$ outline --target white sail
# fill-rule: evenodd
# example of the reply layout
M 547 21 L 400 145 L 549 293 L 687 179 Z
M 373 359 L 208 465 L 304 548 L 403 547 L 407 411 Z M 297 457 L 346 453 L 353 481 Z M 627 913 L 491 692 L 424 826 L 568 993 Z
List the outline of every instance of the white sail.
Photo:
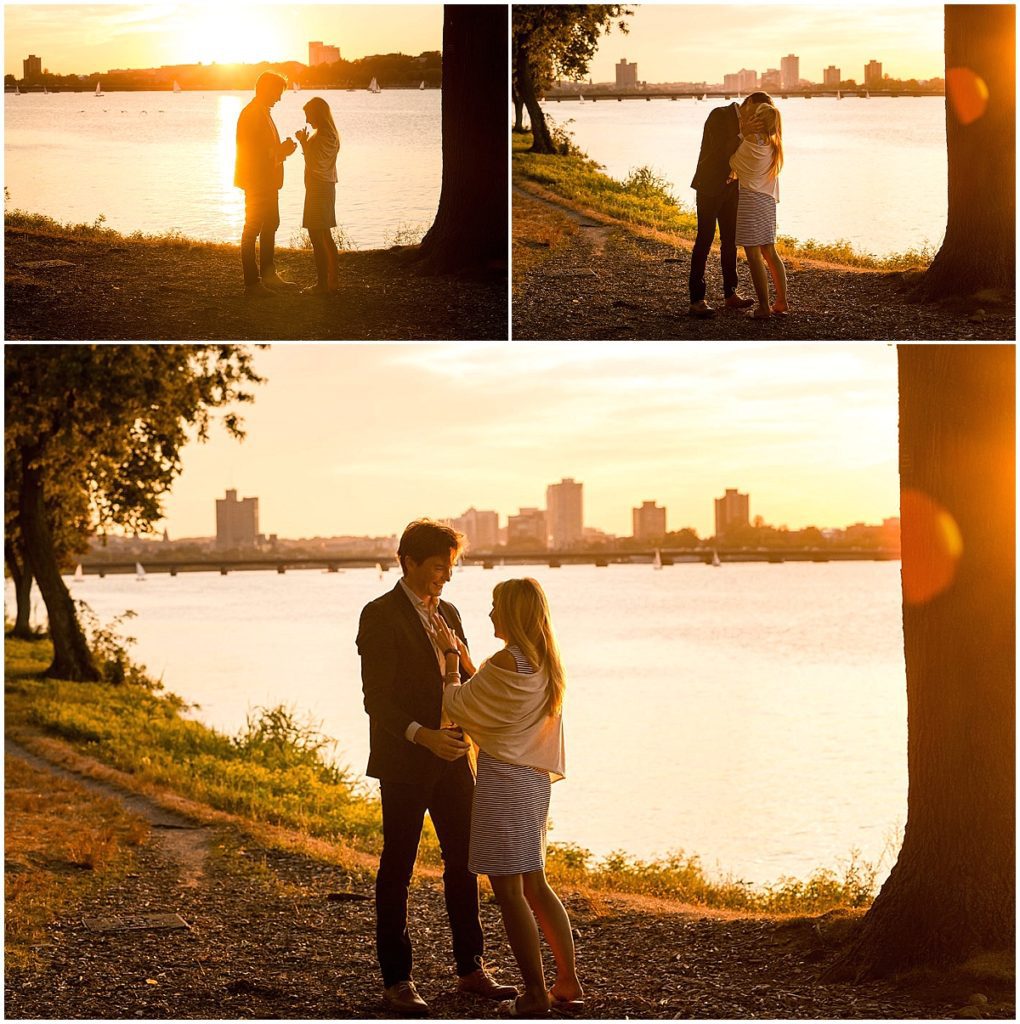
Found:
M 713 550 L 713 553 L 711 565 L 714 567 L 718 567 L 722 565 L 717 551 Z
M 14 95 L 21 95 L 20 90 L 17 84 L 18 83 L 15 83 L 14 90 Z
M 660 549 L 656 548 L 652 564 L 655 570 L 661 570 L 663 566 L 662 558 Z
M 381 563 L 376 562 L 376 568 L 380 581 L 383 577 L 383 568 Z
M 426 86 L 424 79 L 420 84 L 419 86 L 419 90 L 425 90 Z
M 173 93 L 177 94 L 182 91 L 180 86 L 178 82 L 174 79 L 172 89 Z
M 367 90 L 372 93 L 377 94 L 381 92 L 381 89 L 377 81 L 376 77 L 373 77 Z
M 584 98 L 583 94 L 579 93 L 579 102 L 585 102 L 585 98 Z
M 136 574 L 136 580 L 140 582 L 146 580 L 146 572 L 140 562 L 136 562 L 135 570 Z
M 291 91 L 296 92 L 300 91 L 300 85 L 295 81 L 291 81 Z
M 101 89 L 101 81 L 97 81 L 97 84 L 95 92 L 95 96 L 99 97 L 104 95 Z
M 76 583 L 84 581 L 84 572 L 82 564 L 78 563 L 75 570 L 73 579 Z

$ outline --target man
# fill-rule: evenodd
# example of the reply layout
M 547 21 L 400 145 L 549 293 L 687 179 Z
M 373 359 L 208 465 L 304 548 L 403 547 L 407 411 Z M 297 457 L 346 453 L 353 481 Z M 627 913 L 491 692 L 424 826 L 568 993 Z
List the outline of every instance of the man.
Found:
M 741 142 L 741 124 L 751 117 L 759 104 L 772 102 L 768 93 L 754 92 L 739 105 L 735 103 L 713 109 L 706 120 L 696 172 L 690 187 L 695 188 L 698 230 L 692 254 L 689 281 L 690 315 L 702 318 L 713 317 L 717 311 L 706 302 L 705 269 L 718 224 L 720 239 L 720 256 L 724 287 L 724 303 L 727 308 L 744 309 L 754 304 L 754 300 L 741 297 L 738 291 L 738 279 L 736 265 L 736 222 L 738 198 L 738 183 L 731 175 L 729 160 Z
M 370 751 L 367 774 L 380 780 L 383 821 L 383 847 L 376 882 L 377 948 L 387 1009 L 405 1015 L 424 1015 L 429 1009 L 412 982 L 412 947 L 407 928 L 408 891 L 426 810 L 430 815 L 440 843 L 444 864 L 443 885 L 452 936 L 459 990 L 498 1000 L 515 998 L 516 988 L 496 984 L 483 965 L 483 934 L 479 918 L 477 878 L 467 868 L 474 777 L 466 755 L 470 746 L 460 730 L 443 721 L 442 704 L 445 652 L 430 621 L 438 613 L 463 644 L 467 645 L 457 608 L 439 598 L 461 548 L 462 536 L 450 528 L 427 520 L 417 520 L 406 527 L 397 549 L 403 575 L 392 591 L 364 606 L 356 642 L 361 657 L 364 704 L 370 719 Z
M 274 260 L 275 233 L 279 226 L 279 191 L 283 184 L 283 161 L 298 148 L 291 137 L 281 142 L 270 112 L 286 89 L 286 78 L 268 70 L 260 75 L 255 86 L 255 96 L 238 117 L 236 133 L 236 156 L 234 184 L 245 192 L 245 220 L 241 241 L 241 254 L 246 298 L 268 298 L 275 291 L 296 288 L 295 284 L 281 278 L 275 271 Z M 256 239 L 259 243 L 259 262 L 256 264 Z

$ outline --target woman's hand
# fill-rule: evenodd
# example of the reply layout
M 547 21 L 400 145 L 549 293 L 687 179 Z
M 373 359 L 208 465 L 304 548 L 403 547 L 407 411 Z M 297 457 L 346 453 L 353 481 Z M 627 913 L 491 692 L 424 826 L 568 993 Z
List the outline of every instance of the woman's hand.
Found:
M 306 128 L 301 128 L 295 132 L 295 138 L 303 145 L 308 141 L 309 133 Z
M 431 621 L 440 647 L 445 651 L 451 649 L 460 652 L 459 639 L 438 612 L 434 612 Z

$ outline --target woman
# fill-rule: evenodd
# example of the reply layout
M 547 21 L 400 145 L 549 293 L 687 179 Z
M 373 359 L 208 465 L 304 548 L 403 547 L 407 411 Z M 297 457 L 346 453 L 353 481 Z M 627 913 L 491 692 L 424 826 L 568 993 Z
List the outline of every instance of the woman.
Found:
M 302 226 L 308 231 L 312 244 L 317 273 L 317 284 L 304 289 L 303 293 L 321 295 L 338 290 L 338 251 L 330 229 L 336 226 L 335 206 L 337 174 L 336 163 L 340 145 L 339 135 L 328 104 L 322 98 L 314 97 L 303 107 L 307 122 L 315 132 L 310 135 L 307 129 L 298 130 L 295 135 L 301 145 L 305 161 L 305 186 L 306 190 Z
M 434 625 L 445 651 L 444 714 L 466 730 L 478 746 L 477 779 L 472 808 L 469 865 L 471 872 L 488 875 L 501 911 L 507 935 L 524 980 L 525 991 L 514 1000 L 501 1004 L 501 1011 L 515 1018 L 547 1013 L 551 1006 L 570 1013 L 583 1011 L 583 992 L 576 973 L 573 939 L 568 914 L 544 876 L 546 829 L 551 783 L 564 777 L 564 748 L 561 716 L 565 678 L 544 592 L 533 578 L 505 580 L 494 588 L 491 616 L 496 637 L 507 645 L 475 671 L 467 651 L 438 615 Z M 539 938 L 539 927 L 553 953 L 558 974 L 550 990 L 546 990 Z M 460 662 L 472 676 L 465 684 L 460 682 Z
M 757 305 L 751 316 L 759 319 L 788 314 L 787 283 L 784 264 L 776 251 L 776 207 L 779 200 L 779 176 L 783 163 L 781 118 L 776 106 L 761 103 L 741 126 L 743 140 L 730 159 L 730 165 L 739 182 L 739 192 L 736 227 L 736 243 L 744 248 L 757 298 Z M 771 275 L 777 299 L 770 307 L 768 273 Z

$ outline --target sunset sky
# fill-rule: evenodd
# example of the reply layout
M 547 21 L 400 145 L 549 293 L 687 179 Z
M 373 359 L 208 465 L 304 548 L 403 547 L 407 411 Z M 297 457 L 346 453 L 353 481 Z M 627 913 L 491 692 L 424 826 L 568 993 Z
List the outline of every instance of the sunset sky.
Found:
M 699 81 L 721 84 L 724 74 L 746 68 L 762 73 L 769 68 L 779 68 L 781 57 L 791 53 L 799 55 L 801 77 L 820 83 L 823 69 L 833 63 L 846 77 L 862 82 L 864 65 L 875 58 L 892 77 L 925 79 L 944 76 L 943 6 L 930 3 L 880 5 L 866 2 L 849 4 L 809 3 L 790 5 L 694 5 L 640 4 L 628 20 L 630 31 L 625 36 L 615 27 L 602 41 L 589 70 L 593 81 L 615 81 L 615 64 L 622 58 L 638 64 L 638 79 L 646 82 Z
M 731 486 L 751 494 L 751 513 L 773 524 L 839 526 L 898 515 L 896 371 L 894 348 L 869 345 L 777 346 L 630 342 L 571 344 L 275 346 L 256 355 L 256 367 L 269 379 L 245 413 L 249 437 L 239 444 L 217 429 L 209 443 L 184 449 L 184 471 L 166 505 L 170 537 L 214 535 L 214 501 L 229 487 L 260 499 L 260 530 L 290 537 L 397 534 L 412 518 L 458 516 L 471 506 L 499 511 L 501 524 L 521 506 L 545 507 L 545 485 L 570 476 L 584 483 L 584 524 L 629 536 L 632 508 L 649 498 L 667 506 L 669 529 L 692 525 L 703 537 L 714 532 L 712 499 Z
M 231 0 L 218 0 L 204 4 L 5 4 L 5 72 L 22 77 L 22 61 L 30 52 L 41 57 L 44 67 L 55 73 L 80 73 L 203 62 L 207 63 L 308 61 L 308 41 L 317 40 L 339 47 L 344 60 L 377 53 L 402 52 L 414 55 L 427 50 L 442 49 L 442 7 L 436 4 L 372 5 L 303 4 L 263 5 Z

